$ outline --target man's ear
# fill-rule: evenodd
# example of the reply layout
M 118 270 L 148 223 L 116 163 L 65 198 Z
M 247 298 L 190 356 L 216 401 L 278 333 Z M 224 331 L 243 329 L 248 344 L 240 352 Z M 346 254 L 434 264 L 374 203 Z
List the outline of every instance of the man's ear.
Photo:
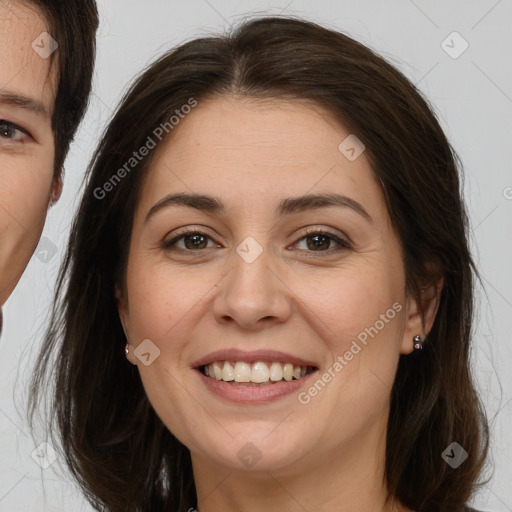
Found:
M 120 320 L 125 334 L 128 352 L 127 352 L 126 356 L 130 363 L 137 365 L 137 360 L 134 354 L 134 350 L 136 347 L 132 344 L 130 340 L 129 325 L 130 325 L 129 318 L 129 310 L 127 301 L 120 287 L 116 286 L 115 289 L 115 295 L 116 303 Z
M 49 205 L 49 207 L 53 206 L 60 198 L 63 190 L 63 179 L 62 172 L 61 172 L 56 180 L 54 180 L 52 187 Z
M 420 300 L 421 304 L 411 296 L 408 296 L 406 303 L 406 312 L 405 325 L 402 343 L 401 354 L 410 354 L 413 350 L 413 339 L 416 335 L 420 335 L 424 340 L 432 328 L 438 309 L 442 290 L 444 283 L 443 276 L 420 289 L 421 296 Z M 423 320 L 420 314 L 421 309 L 423 312 Z

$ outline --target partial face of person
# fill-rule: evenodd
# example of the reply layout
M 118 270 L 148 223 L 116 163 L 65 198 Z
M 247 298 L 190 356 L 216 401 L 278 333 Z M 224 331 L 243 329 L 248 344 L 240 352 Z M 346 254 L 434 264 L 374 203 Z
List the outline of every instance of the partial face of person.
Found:
M 302 102 L 258 101 L 228 97 L 202 101 L 174 130 L 171 138 L 156 153 L 135 214 L 126 277 L 126 296 L 118 292 L 120 317 L 130 344 L 129 360 L 138 366 L 147 396 L 162 421 L 191 451 L 193 463 L 217 468 L 301 471 L 333 461 L 362 458 L 375 448 L 375 439 L 384 444 L 390 394 L 400 354 L 412 352 L 412 337 L 423 332 L 414 302 L 407 297 L 401 245 L 395 233 L 381 191 L 364 152 L 347 131 L 321 109 Z
M 16 285 L 36 247 L 42 231 L 52 191 L 58 194 L 59 186 L 53 184 L 54 158 L 54 142 L 51 123 L 51 116 L 55 95 L 55 73 L 50 67 L 51 42 L 48 38 L 45 21 L 35 8 L 28 4 L 7 1 L 0 3 L 0 231 L 0 306 L 4 303 Z

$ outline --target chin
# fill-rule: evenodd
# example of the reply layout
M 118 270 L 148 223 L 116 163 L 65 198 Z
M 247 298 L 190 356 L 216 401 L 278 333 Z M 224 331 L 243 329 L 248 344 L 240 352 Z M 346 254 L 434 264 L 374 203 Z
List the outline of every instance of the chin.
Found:
M 249 471 L 253 472 L 264 471 L 276 471 L 298 465 L 301 458 L 305 455 L 304 444 L 298 439 L 288 437 L 285 443 L 280 439 L 270 439 L 267 434 L 270 430 L 265 429 L 265 435 L 261 436 L 261 430 L 258 438 L 247 435 L 230 437 L 227 443 L 225 437 L 217 443 L 213 442 L 207 446 L 195 445 L 199 448 L 190 452 L 200 454 L 200 459 L 205 457 L 214 464 L 233 471 Z M 213 445 L 218 449 L 212 449 Z M 299 452 L 298 447 L 302 448 Z

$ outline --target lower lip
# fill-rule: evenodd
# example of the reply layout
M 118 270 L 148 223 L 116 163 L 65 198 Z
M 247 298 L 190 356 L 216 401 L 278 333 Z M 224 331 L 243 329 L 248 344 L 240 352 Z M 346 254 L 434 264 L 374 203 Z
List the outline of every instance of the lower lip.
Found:
M 284 381 L 263 386 L 243 386 L 233 385 L 223 381 L 219 381 L 206 376 L 199 370 L 195 370 L 208 389 L 213 393 L 229 401 L 239 403 L 266 403 L 284 396 L 296 393 L 310 380 L 310 378 L 316 374 L 318 369 L 309 374 L 299 379 L 290 381 Z

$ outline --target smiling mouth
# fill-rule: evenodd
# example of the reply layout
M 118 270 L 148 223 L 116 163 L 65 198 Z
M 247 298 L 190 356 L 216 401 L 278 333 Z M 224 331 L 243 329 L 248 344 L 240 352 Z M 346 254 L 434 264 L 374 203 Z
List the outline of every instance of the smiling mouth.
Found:
M 240 361 L 218 361 L 199 367 L 199 370 L 207 377 L 213 380 L 222 381 L 235 386 L 265 386 L 294 380 L 298 380 L 314 372 L 318 368 L 310 366 L 293 365 L 292 363 L 271 362 L 259 361 L 252 363 L 248 363 Z

